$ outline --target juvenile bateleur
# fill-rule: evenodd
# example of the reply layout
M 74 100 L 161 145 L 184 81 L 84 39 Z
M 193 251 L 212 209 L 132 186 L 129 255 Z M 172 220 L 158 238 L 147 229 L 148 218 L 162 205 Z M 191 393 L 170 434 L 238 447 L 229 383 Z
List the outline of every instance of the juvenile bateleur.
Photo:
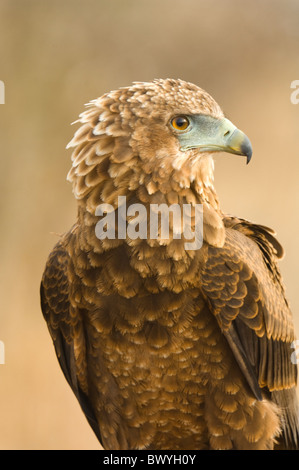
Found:
M 108 93 L 88 104 L 78 121 L 81 125 L 68 146 L 73 148 L 72 167 L 68 176 L 78 203 L 77 223 L 57 242 L 47 261 L 41 284 L 41 304 L 60 365 L 103 449 L 249 449 L 298 448 L 298 405 L 296 395 L 297 365 L 291 360 L 294 326 L 277 262 L 284 252 L 271 229 L 222 213 L 213 182 L 213 153 L 221 151 L 246 156 L 249 163 L 252 151 L 249 139 L 228 120 L 212 97 L 202 89 L 181 80 L 159 79 L 149 83 L 140 83 Z M 191 208 L 189 222 L 194 225 L 194 208 L 201 203 L 203 210 L 203 243 L 200 249 L 186 249 L 184 236 L 176 236 L 173 221 L 166 239 L 158 230 L 157 237 L 129 237 L 127 233 L 117 236 L 120 230 L 116 225 L 115 237 L 96 236 L 98 219 L 97 206 L 108 203 L 114 209 L 117 222 L 119 196 L 125 198 L 127 206 L 138 203 L 148 210 L 153 205 L 187 205 Z M 133 217 L 131 213 L 125 221 L 128 226 Z

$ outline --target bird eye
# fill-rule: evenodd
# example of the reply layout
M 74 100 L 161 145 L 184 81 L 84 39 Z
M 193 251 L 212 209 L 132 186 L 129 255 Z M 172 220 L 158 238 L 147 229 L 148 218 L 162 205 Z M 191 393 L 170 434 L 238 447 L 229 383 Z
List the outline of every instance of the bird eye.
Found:
M 189 127 L 190 123 L 189 119 L 187 117 L 183 116 L 177 116 L 171 120 L 171 124 L 174 129 L 181 131 L 185 130 Z

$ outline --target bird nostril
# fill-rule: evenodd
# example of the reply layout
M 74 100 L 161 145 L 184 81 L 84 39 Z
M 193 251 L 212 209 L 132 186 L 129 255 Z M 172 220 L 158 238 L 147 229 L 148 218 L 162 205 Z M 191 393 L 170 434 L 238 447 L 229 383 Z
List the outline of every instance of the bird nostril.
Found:
M 224 137 L 225 137 L 230 134 L 230 131 L 229 130 L 224 133 Z

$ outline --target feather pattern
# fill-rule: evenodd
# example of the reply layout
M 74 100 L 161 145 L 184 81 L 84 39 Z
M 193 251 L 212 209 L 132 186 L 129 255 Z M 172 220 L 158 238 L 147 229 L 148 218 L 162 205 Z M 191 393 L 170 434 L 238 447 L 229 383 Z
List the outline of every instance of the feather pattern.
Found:
M 284 252 L 272 229 L 224 214 L 221 210 L 213 180 L 214 165 L 211 152 L 193 149 L 181 152 L 179 141 L 169 124 L 172 116 L 202 114 L 221 120 L 224 114 L 212 97 L 195 85 L 179 80 L 166 79 L 146 83 L 136 82 L 132 86 L 111 92 L 89 103 L 77 122 L 81 124 L 67 148 L 73 148 L 72 167 L 68 175 L 78 204 L 78 218 L 71 230 L 62 237 L 49 256 L 41 283 L 41 305 L 61 368 L 92 428 L 105 449 L 249 449 L 298 448 L 298 405 L 295 390 L 297 378 L 297 366 L 291 363 L 291 344 L 295 337 L 291 311 L 286 298 L 278 263 Z M 174 236 L 178 228 L 170 224 L 170 237 L 142 238 L 121 237 L 98 239 L 95 232 L 97 222 L 96 207 L 102 203 L 110 203 L 119 216 L 118 196 L 125 196 L 127 203 L 140 203 L 148 210 L 151 204 L 203 205 L 203 246 L 198 250 L 185 250 L 184 240 Z M 188 223 L 194 227 L 194 215 L 191 210 Z M 116 236 L 120 229 L 116 223 Z

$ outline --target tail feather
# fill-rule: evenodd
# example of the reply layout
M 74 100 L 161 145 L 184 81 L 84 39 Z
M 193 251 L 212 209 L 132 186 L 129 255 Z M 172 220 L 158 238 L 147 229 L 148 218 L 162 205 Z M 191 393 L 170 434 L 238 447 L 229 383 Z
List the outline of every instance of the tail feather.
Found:
M 271 395 L 274 402 L 278 405 L 281 410 L 282 433 L 278 440 L 277 449 L 295 450 L 299 450 L 299 408 L 298 404 L 297 391 L 295 387 L 292 388 L 283 390 L 273 391 Z

